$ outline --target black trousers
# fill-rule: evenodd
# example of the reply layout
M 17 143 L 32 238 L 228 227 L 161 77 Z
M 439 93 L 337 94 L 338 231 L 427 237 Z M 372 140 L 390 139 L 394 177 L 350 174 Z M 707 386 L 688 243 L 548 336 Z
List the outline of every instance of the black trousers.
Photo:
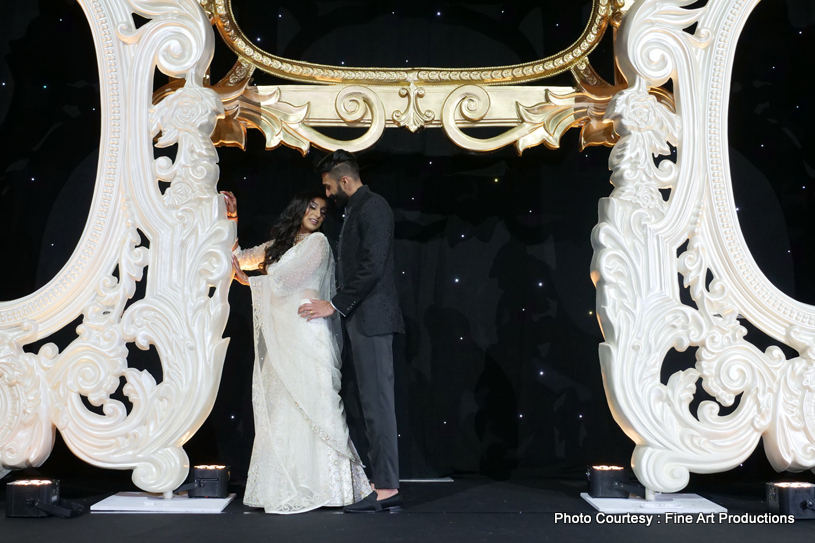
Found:
M 359 392 L 360 404 L 370 447 L 369 457 L 371 465 L 372 481 L 376 488 L 391 489 L 399 488 L 397 431 L 394 398 L 394 385 L 393 352 L 392 348 L 393 334 L 370 336 L 364 335 L 353 315 L 345 321 L 350 345 Z

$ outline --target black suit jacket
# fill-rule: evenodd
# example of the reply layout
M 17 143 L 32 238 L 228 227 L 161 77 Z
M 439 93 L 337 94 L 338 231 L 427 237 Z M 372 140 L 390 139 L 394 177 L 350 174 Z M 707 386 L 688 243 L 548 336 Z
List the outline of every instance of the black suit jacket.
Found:
M 351 197 L 345 211 L 346 216 L 339 239 L 337 264 L 338 274 L 338 291 L 331 303 L 344 316 L 359 319 L 362 331 L 369 336 L 404 332 L 404 326 L 395 285 L 394 254 L 394 223 L 393 214 L 386 200 L 363 185 Z

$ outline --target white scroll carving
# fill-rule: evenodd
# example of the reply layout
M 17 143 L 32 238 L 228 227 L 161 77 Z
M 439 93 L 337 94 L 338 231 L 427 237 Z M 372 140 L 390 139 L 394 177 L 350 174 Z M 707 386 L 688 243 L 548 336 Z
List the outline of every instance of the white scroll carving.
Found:
M 651 491 L 674 492 L 686 487 L 690 472 L 711 473 L 732 469 L 750 455 L 762 437 L 769 460 L 777 470 L 801 470 L 815 467 L 815 308 L 786 297 L 761 273 L 751 256 L 738 225 L 729 170 L 726 123 L 730 73 L 739 33 L 757 0 L 710 0 L 704 7 L 689 10 L 692 0 L 644 0 L 633 5 L 622 21 L 616 46 L 617 61 L 630 86 L 612 99 L 605 117 L 613 121 L 620 139 L 610 156 L 613 192 L 599 204 L 599 221 L 592 234 L 593 247 L 592 276 L 597 288 L 597 312 L 606 341 L 599 348 L 606 393 L 615 419 L 636 445 L 631 464 L 638 478 Z M 662 362 L 669 349 L 683 350 L 696 347 L 696 366 L 673 374 L 665 386 L 659 381 Z M 800 356 L 788 360 L 777 346 L 762 352 L 748 341 L 741 315 L 771 337 L 796 349 Z M 727 407 L 742 395 L 734 411 L 723 417 L 716 402 L 702 402 L 695 418 L 688 409 L 700 378 L 705 390 Z M 676 115 L 646 93 L 649 86 L 661 86 L 670 79 L 675 85 Z M 670 154 L 668 143 L 676 146 L 676 164 L 667 159 L 655 166 L 653 156 Z M 687 287 L 697 307 L 681 303 L 678 289 Z M 677 257 L 677 251 L 687 239 L 687 249 Z M 683 30 L 698 22 L 694 34 Z M 678 285 L 677 272 L 683 276 L 683 286 Z M 666 200 L 659 189 L 670 190 Z
M 214 48 L 214 34 L 207 18 L 196 0 L 81 0 L 94 36 L 100 73 L 103 118 L 100 160 L 92 208 L 80 244 L 62 271 L 42 289 L 22 299 L 0 303 L 0 468 L 12 469 L 41 465 L 51 453 L 56 428 L 74 453 L 91 464 L 110 469 L 133 469 L 133 480 L 141 489 L 168 494 L 183 482 L 188 472 L 188 460 L 182 447 L 201 425 L 215 401 L 227 342 L 222 336 L 228 314 L 227 292 L 231 276 L 230 252 L 235 236 L 234 225 L 226 219 L 223 200 L 215 191 L 218 177 L 217 154 L 209 137 L 224 111 L 219 96 L 202 85 Z M 151 374 L 128 367 L 126 344 L 132 342 L 144 350 L 154 345 L 162 363 L 163 379 L 159 384 Z M 77 338 L 62 351 L 48 343 L 35 354 L 22 351 L 24 346 L 47 336 L 82 315 Z M 154 107 L 152 101 L 154 69 L 186 81 L 183 87 Z M 159 135 L 156 146 L 178 146 L 175 160 L 154 157 L 153 137 Z M 119 388 L 121 377 L 127 381 L 123 391 L 132 405 L 131 411 L 110 396 Z M 139 281 L 147 281 L 145 296 L 125 308 Z M 149 20 L 137 30 L 132 12 Z M 85 407 L 82 396 L 104 413 L 98 414 Z M 170 182 L 163 195 L 158 181 Z M 140 231 L 150 244 L 142 247 Z

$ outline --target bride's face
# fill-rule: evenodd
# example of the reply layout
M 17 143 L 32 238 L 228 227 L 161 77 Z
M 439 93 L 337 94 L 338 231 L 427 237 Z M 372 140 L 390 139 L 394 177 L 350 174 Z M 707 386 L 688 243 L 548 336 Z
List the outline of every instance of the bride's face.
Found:
M 308 205 L 301 224 L 301 231 L 313 232 L 317 231 L 323 223 L 327 210 L 327 205 L 325 200 L 321 198 L 314 198 Z

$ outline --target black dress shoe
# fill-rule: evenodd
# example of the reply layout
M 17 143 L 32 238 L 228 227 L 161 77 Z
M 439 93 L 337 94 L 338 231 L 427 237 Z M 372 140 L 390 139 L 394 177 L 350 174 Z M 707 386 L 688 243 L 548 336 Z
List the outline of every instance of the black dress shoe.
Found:
M 368 495 L 368 496 L 357 502 L 344 508 L 344 513 L 371 513 L 386 512 L 395 513 L 401 511 L 403 502 L 400 493 L 383 500 L 377 500 L 377 495 L 375 491 Z

